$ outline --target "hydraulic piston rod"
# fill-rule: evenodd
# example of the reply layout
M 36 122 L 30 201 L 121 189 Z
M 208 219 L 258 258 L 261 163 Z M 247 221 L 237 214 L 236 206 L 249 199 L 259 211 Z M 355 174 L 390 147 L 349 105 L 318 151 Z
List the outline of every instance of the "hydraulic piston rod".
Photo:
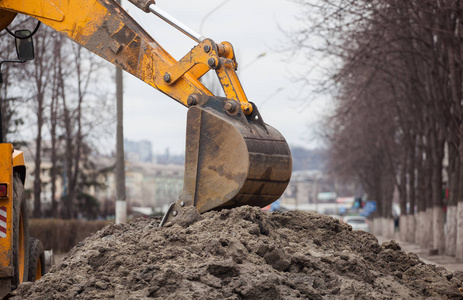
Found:
M 169 24 L 197 42 L 199 43 L 206 38 L 189 27 L 184 24 L 183 23 L 160 8 L 155 4 L 154 0 L 128 0 L 133 4 L 142 10 L 148 13 L 150 12 L 154 14 Z
M 150 4 L 149 6 L 149 10 L 154 14 L 183 33 L 194 40 L 199 43 L 205 39 L 205 37 L 195 31 L 184 24 L 154 4 Z

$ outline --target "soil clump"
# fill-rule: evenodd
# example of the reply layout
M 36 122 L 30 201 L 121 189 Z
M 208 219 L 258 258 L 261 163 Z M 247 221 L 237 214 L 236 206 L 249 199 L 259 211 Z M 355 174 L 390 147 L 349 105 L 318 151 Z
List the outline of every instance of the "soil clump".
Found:
M 362 231 L 353 231 L 350 226 L 336 219 L 313 212 L 294 211 L 283 213 L 264 212 L 257 208 L 246 206 L 233 209 L 209 212 L 202 215 L 199 221 L 185 228 L 177 225 L 165 228 L 158 228 L 159 219 L 137 219 L 127 224 L 109 225 L 74 247 L 62 263 L 53 267 L 50 272 L 35 283 L 25 283 L 9 295 L 10 299 L 114 299 L 118 300 L 135 299 L 359 299 L 462 299 L 462 274 L 424 263 L 413 253 L 406 254 L 395 241 L 385 242 L 381 246 L 373 235 Z

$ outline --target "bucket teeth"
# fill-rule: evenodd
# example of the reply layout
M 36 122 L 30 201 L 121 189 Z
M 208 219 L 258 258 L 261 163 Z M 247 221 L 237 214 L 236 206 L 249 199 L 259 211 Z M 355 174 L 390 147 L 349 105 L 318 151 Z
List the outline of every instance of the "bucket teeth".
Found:
M 283 194 L 290 180 L 292 165 L 290 150 L 283 136 L 274 128 L 264 123 L 255 107 L 251 116 L 245 116 L 241 111 L 232 114 L 225 108 L 231 106 L 226 104 L 232 100 L 216 97 L 203 96 L 198 104 L 189 108 L 187 120 L 186 153 L 184 187 L 177 204 L 181 203 L 194 206 L 200 213 L 215 209 L 235 207 L 245 205 L 264 207 L 275 201 Z M 174 217 L 171 211 L 167 219 L 172 219 L 179 215 L 177 210 Z M 181 209 L 178 204 L 176 209 Z

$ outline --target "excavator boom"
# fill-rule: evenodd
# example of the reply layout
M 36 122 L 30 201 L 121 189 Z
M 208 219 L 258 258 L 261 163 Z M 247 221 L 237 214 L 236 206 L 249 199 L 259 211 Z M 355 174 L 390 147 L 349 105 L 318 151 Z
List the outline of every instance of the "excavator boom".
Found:
M 163 80 L 164 72 L 175 64 L 176 60 L 167 52 L 129 15 L 115 1 L 109 0 L 94 1 L 90 0 L 0 0 L 0 9 L 12 12 L 30 15 L 80 45 L 164 93 L 186 106 L 188 96 L 193 93 L 213 95 L 212 93 L 197 80 L 188 74 L 178 80 L 175 86 L 170 85 Z
M 197 41 L 197 45 L 178 62 L 167 52 L 124 10 L 113 0 L 0 0 L 0 30 L 5 29 L 17 13 L 32 16 L 63 35 L 155 88 L 189 108 L 187 120 L 186 155 L 184 186 L 178 201 L 170 207 L 162 224 L 181 223 L 185 211 L 192 207 L 198 212 L 244 205 L 266 206 L 279 198 L 288 184 L 291 174 L 291 154 L 285 139 L 276 129 L 264 123 L 255 105 L 248 101 L 236 73 L 237 63 L 232 45 L 227 42 L 218 44 L 176 24 L 171 17 L 167 17 L 157 8 L 152 0 L 129 0 L 144 12 L 152 12 L 161 17 Z M 198 79 L 209 70 L 215 71 L 225 93 L 226 98 L 214 96 Z

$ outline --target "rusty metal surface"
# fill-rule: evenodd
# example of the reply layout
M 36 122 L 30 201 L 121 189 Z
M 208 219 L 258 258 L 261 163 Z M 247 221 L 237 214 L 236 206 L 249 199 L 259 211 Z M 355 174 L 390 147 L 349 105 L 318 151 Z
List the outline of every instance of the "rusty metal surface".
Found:
M 8 25 L 12 22 L 16 15 L 16 13 L 0 9 L 0 31 L 4 30 Z
M 197 104 L 191 107 L 188 112 L 187 125 L 185 175 L 183 191 L 176 205 L 176 215 L 181 208 L 179 202 L 184 202 L 184 206 L 193 205 L 201 213 L 209 210 L 247 205 L 263 207 L 272 203 L 282 195 L 291 178 L 292 164 L 290 150 L 283 136 L 271 126 L 264 124 L 256 108 L 255 113 L 247 117 L 240 110 L 235 114 L 229 114 L 225 108 L 226 103 L 233 100 L 216 97 L 200 96 Z
M 11 291 L 11 279 L 9 278 L 4 278 L 6 279 L 0 278 L 0 299 L 4 299 L 2 298 Z
M 13 276 L 13 268 L 11 267 L 0 267 L 0 279 L 11 279 Z

